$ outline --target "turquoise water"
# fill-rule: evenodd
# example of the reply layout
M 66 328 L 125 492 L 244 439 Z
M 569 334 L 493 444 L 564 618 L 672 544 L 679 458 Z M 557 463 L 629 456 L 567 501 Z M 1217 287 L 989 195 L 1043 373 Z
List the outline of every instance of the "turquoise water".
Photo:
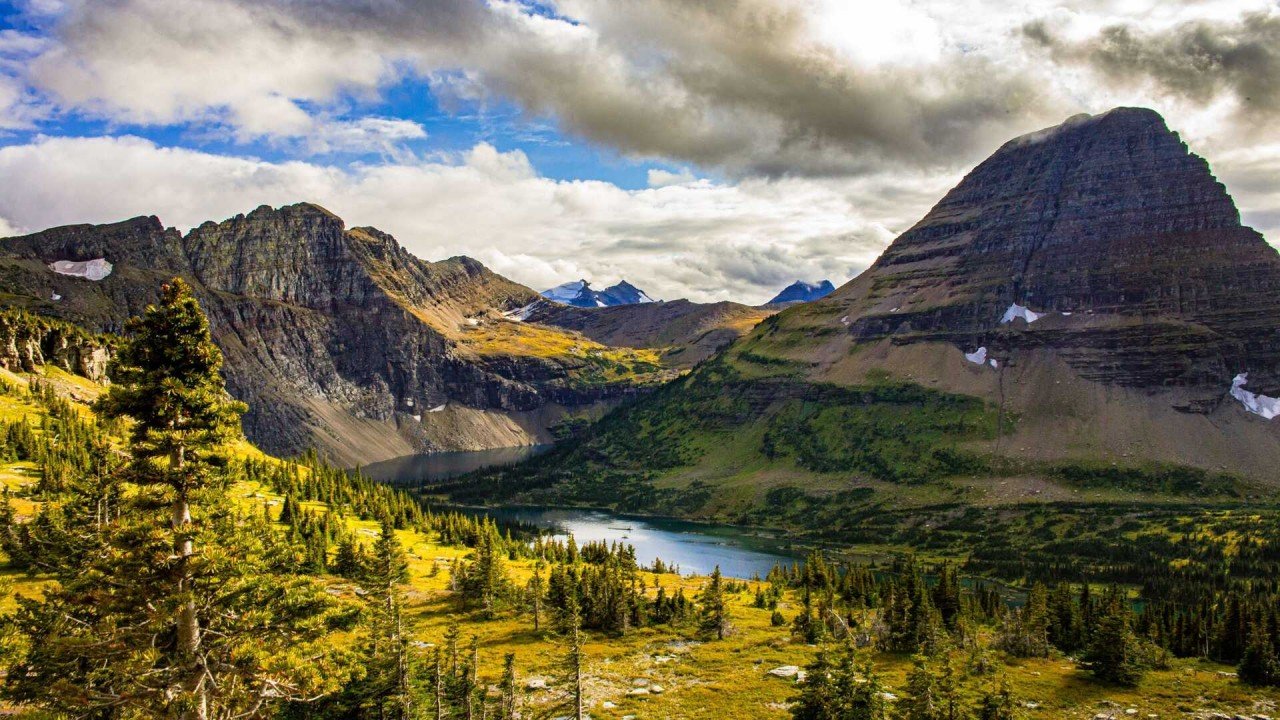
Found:
M 466 510 L 473 513 L 488 515 L 496 520 L 522 523 L 550 530 L 562 538 L 571 533 L 579 544 L 590 541 L 620 542 L 635 546 L 638 561 L 645 566 L 660 558 L 667 565 L 676 565 L 683 574 L 708 574 L 718 565 L 726 576 L 748 579 L 757 574 L 763 578 L 776 563 L 786 565 L 801 559 L 801 550 L 789 548 L 786 539 L 737 527 L 709 525 L 671 519 L 621 515 L 599 510 L 540 507 L 503 507 Z
M 737 527 L 709 525 L 671 519 L 620 515 L 599 510 L 520 506 L 495 508 L 459 508 L 465 513 L 487 515 L 501 522 L 512 522 L 548 530 L 562 538 L 572 533 L 578 543 L 601 541 L 627 543 L 635 548 L 638 562 L 647 566 L 659 559 L 686 574 L 707 574 L 718 565 L 726 576 L 749 579 L 757 574 L 763 578 L 776 563 L 789 564 L 802 558 L 803 552 L 790 547 L 785 538 Z M 457 452 L 408 456 L 370 465 L 362 470 L 377 480 L 402 487 L 419 488 L 432 482 L 459 476 L 482 468 L 517 463 L 545 450 L 548 446 L 499 449 L 479 452 Z

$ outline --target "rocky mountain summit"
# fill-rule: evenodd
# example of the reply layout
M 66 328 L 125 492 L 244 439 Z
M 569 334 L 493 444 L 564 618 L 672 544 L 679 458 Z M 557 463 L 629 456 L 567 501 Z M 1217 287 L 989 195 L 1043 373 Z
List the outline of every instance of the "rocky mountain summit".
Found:
M 1192 153 L 1151 110 L 1121 108 L 1096 117 L 1075 117 L 1061 126 L 1010 141 L 939 202 L 927 216 L 895 241 L 873 267 L 833 298 L 848 312 L 847 331 L 861 342 L 883 337 L 948 339 L 962 346 L 1006 346 L 1016 339 L 997 335 L 1011 307 L 1026 307 L 1042 321 L 1023 327 L 1015 341 L 1062 350 L 1064 359 L 1087 378 L 1136 387 L 1175 385 L 1225 387 L 1236 373 L 1249 370 L 1254 382 L 1268 390 L 1280 390 L 1280 297 L 1280 259 L 1257 232 L 1242 226 L 1235 205 L 1202 158 Z
M 646 293 L 625 280 L 599 291 L 592 289 L 588 281 L 583 279 L 578 281 L 566 283 L 542 292 L 542 296 L 555 302 L 576 307 L 590 308 L 595 307 L 611 307 L 655 302 Z
M 0 242 L 0 282 L 6 289 L 5 304 L 68 320 L 93 331 L 120 331 L 125 320 L 153 300 L 161 282 L 177 274 L 189 278 L 210 317 L 216 340 L 225 354 L 228 390 L 251 406 L 244 425 L 248 436 L 270 453 L 289 455 L 316 446 L 340 462 L 365 462 L 425 450 L 479 449 L 546 441 L 547 427 L 569 408 L 589 406 L 627 394 L 661 370 L 649 357 L 616 351 L 565 331 L 510 321 L 503 314 L 539 301 L 537 293 L 495 274 L 471 258 L 459 257 L 432 263 L 413 256 L 388 235 L 370 227 L 346 228 L 342 220 L 317 205 L 304 203 L 275 209 L 265 206 L 219 223 L 207 222 L 184 235 L 149 216 L 113 224 L 67 226 Z M 111 272 L 96 278 L 59 271 L 58 261 L 93 263 Z
M 830 280 L 823 280 L 819 283 L 810 283 L 799 280 L 785 288 L 765 305 L 783 305 L 801 302 L 809 302 L 820 299 L 834 292 L 835 287 Z

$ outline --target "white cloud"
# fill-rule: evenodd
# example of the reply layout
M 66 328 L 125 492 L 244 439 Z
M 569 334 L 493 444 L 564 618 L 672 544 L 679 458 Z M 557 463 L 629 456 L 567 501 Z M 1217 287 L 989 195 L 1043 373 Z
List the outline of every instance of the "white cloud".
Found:
M 503 153 L 486 144 L 477 145 L 456 163 L 420 162 L 362 166 L 350 170 L 304 162 L 273 163 L 158 146 L 142 138 L 42 138 L 28 144 L 0 148 L 0 177 L 23 177 L 0 195 L 0 215 L 27 232 L 59 224 L 113 221 L 140 215 L 157 215 L 166 223 L 185 229 L 209 219 L 219 220 L 264 204 L 279 205 L 308 200 L 324 205 L 353 225 L 373 225 L 393 234 L 410 250 L 429 260 L 467 253 L 503 274 L 539 290 L 579 276 L 607 284 L 625 277 L 656 297 L 762 302 L 797 277 L 843 281 L 872 262 L 894 232 L 858 211 L 861 200 L 882 190 L 863 181 L 750 180 L 726 186 L 705 182 L 630 191 L 599 181 L 557 181 L 538 176 L 522 152 Z
M 688 167 L 675 172 L 657 168 L 652 168 L 647 171 L 647 183 L 649 187 L 654 188 L 663 187 L 673 185 L 682 185 L 696 182 L 698 179 Z

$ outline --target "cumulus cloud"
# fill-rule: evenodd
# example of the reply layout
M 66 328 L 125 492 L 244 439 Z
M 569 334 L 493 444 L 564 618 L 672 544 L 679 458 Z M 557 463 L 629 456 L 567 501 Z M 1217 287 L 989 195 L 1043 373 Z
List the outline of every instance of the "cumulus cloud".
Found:
M 1154 31 L 1146 31 L 1136 24 L 1117 24 L 1104 27 L 1096 35 L 1076 41 L 1060 38 L 1045 19 L 1024 26 L 1024 36 L 1046 50 L 1060 63 L 1085 64 L 1113 82 L 1152 83 L 1160 92 L 1199 104 L 1209 104 L 1222 95 L 1232 96 L 1241 114 L 1255 121 L 1274 122 L 1274 114 L 1280 110 L 1280 14 L 1274 7 L 1266 11 L 1250 12 L 1231 20 L 1197 20 Z
M 795 278 L 845 280 L 871 263 L 896 231 L 859 213 L 859 195 L 879 193 L 879 186 L 800 179 L 751 180 L 733 184 L 696 183 L 630 191 L 599 181 L 557 181 L 537 175 L 522 152 L 500 152 L 486 144 L 477 145 L 456 163 L 412 162 L 342 168 L 306 162 L 270 162 L 164 147 L 137 137 L 113 138 L 45 138 L 0 149 L 0 177 L 23 177 L 0 196 L 0 216 L 23 231 L 76 222 L 105 222 L 156 213 L 166 223 L 185 229 L 209 219 L 222 219 L 263 204 L 281 205 L 309 199 L 341 215 L 349 225 L 374 225 L 395 235 L 408 249 L 429 260 L 468 253 L 499 272 L 540 290 L 578 276 L 608 284 L 624 277 L 657 297 L 762 302 Z
M 245 137 L 305 135 L 316 126 L 308 105 L 375 95 L 383 86 L 408 76 L 423 78 L 444 98 L 470 103 L 513 99 L 529 116 L 553 118 L 568 131 L 636 156 L 675 159 L 744 174 L 844 174 L 898 161 L 928 167 L 971 158 L 975 149 L 1060 114 L 1053 98 L 1042 97 L 1035 82 L 978 48 L 956 53 L 949 39 L 915 37 L 917 53 L 900 54 L 901 64 L 871 66 L 818 32 L 828 26 L 820 3 L 756 0 L 704 4 L 673 0 L 633 3 L 569 0 L 554 3 L 561 17 L 547 17 L 511 1 L 447 0 L 425 3 L 404 0 L 295 2 L 291 0 L 69 0 L 52 33 L 57 41 L 31 64 L 31 81 L 67 104 L 131 122 L 222 122 Z M 906 32 L 917 16 L 837 3 L 846 25 L 871 28 L 886 17 Z

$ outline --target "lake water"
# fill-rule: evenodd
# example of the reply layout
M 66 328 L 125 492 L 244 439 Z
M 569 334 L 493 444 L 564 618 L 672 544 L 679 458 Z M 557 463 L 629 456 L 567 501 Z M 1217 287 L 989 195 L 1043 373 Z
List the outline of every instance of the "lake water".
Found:
M 647 566 L 659 558 L 668 565 L 678 565 L 682 574 L 708 574 L 718 565 L 726 576 L 748 579 L 756 575 L 764 577 L 775 564 L 788 565 L 803 558 L 801 549 L 790 548 L 786 540 L 768 534 L 735 527 L 710 525 L 670 519 L 621 515 L 598 510 L 539 507 L 505 507 L 499 508 L 467 509 L 467 512 L 487 515 L 497 520 L 531 525 L 550 530 L 562 539 L 571 533 L 579 545 L 589 541 L 624 542 L 635 547 L 638 562 Z
M 628 516 L 597 510 L 538 507 L 512 507 L 508 508 L 459 508 L 463 513 L 487 515 L 501 522 L 511 522 L 543 528 L 562 538 L 572 533 L 579 544 L 592 541 L 622 542 L 634 546 L 639 563 L 647 566 L 659 558 L 668 565 L 676 565 L 684 574 L 708 574 L 718 565 L 726 576 L 741 578 L 764 577 L 776 563 L 789 564 L 803 558 L 803 550 L 789 547 L 786 539 L 742 528 L 701 524 L 671 519 Z M 431 482 L 455 477 L 486 467 L 514 464 L 546 450 L 549 446 L 493 449 L 480 452 L 458 452 L 415 455 L 372 464 L 364 468 L 364 472 L 376 480 L 401 487 L 420 488 Z

